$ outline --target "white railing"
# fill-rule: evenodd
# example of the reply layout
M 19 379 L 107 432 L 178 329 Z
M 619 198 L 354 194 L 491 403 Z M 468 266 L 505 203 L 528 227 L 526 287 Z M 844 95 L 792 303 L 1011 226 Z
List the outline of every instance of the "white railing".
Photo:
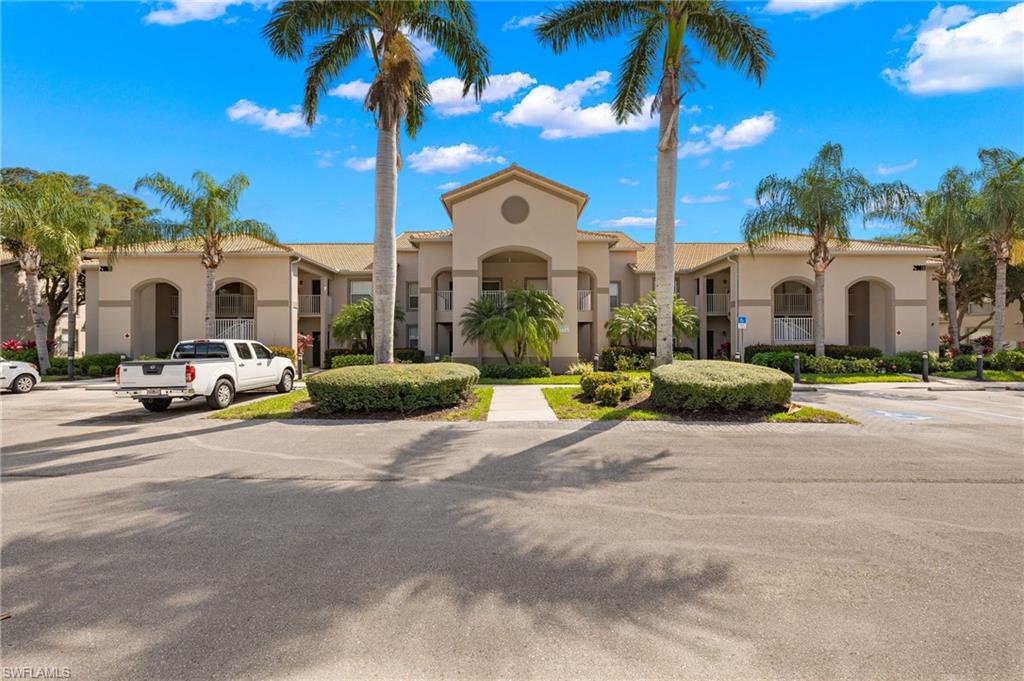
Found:
M 436 291 L 436 307 L 437 311 L 452 311 L 453 307 L 453 291 L 451 290 Z
M 171 308 L 170 315 L 173 319 L 179 316 L 179 295 L 171 295 L 170 298 L 170 306 Z
M 779 293 L 774 295 L 774 314 L 783 316 L 792 315 L 808 315 L 812 314 L 811 300 L 811 294 L 803 293 Z
M 813 341 L 813 317 L 774 317 L 773 322 L 773 342 L 780 343 L 804 343 Z
M 243 318 L 225 319 L 219 318 L 215 320 L 216 324 L 216 336 L 219 338 L 252 340 L 256 340 L 255 331 L 255 320 Z
M 588 311 L 592 310 L 592 293 L 588 290 L 577 290 L 577 309 L 581 311 Z
M 503 290 L 488 290 L 484 291 L 481 291 L 481 299 L 490 299 L 499 304 L 504 304 L 506 292 Z
M 994 309 L 994 306 L 992 302 L 986 301 L 982 303 L 969 303 L 968 307 L 967 314 L 972 315 L 983 315 L 992 313 Z
M 254 317 L 254 295 L 248 294 L 218 294 L 215 296 L 216 304 L 216 317 Z
M 706 294 L 707 302 L 707 314 L 712 315 L 728 315 L 728 293 L 710 293 Z
M 321 294 L 301 294 L 298 296 L 299 308 L 299 315 L 321 315 Z

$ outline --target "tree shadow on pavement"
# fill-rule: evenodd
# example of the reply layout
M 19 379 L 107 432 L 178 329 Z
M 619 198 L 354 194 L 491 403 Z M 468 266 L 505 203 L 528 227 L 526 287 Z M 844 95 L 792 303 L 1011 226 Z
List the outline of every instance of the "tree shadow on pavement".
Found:
M 378 665 L 414 676 L 458 673 L 461 646 L 525 645 L 523 636 L 594 636 L 593 632 L 618 631 L 603 644 L 627 654 L 639 635 L 697 655 L 712 655 L 702 635 L 722 619 L 713 597 L 730 583 L 730 564 L 692 559 L 673 548 L 605 542 L 590 523 L 575 523 L 582 509 L 572 500 L 591 491 L 650 478 L 666 454 L 598 456 L 586 440 L 608 428 L 603 426 L 572 431 L 512 453 L 487 453 L 454 471 L 448 454 L 474 432 L 469 428 L 440 427 L 425 431 L 364 479 L 336 481 L 222 479 L 152 480 L 70 501 L 52 511 L 63 532 L 15 533 L 4 547 L 4 604 L 15 616 L 3 624 L 5 653 L 58 660 L 73 654 L 66 641 L 92 641 L 76 674 L 141 678 L 227 678 L 299 675 L 327 659 L 363 666 L 333 667 L 335 676 L 352 676 Z M 507 676 L 514 667 L 498 667 L 491 674 Z M 519 659 L 523 651 L 506 653 L 506 661 Z

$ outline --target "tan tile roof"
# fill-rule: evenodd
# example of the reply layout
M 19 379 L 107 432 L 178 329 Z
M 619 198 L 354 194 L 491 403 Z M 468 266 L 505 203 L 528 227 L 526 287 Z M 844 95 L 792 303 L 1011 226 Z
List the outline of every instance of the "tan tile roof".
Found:
M 730 243 L 676 243 L 675 248 L 675 270 L 678 271 L 694 269 L 710 261 L 734 251 L 742 246 L 742 244 Z M 644 273 L 654 273 L 655 261 L 655 244 L 651 243 L 638 244 L 643 248 L 637 252 L 637 262 L 631 266 L 635 272 Z
M 287 245 L 297 254 L 314 262 L 338 271 L 353 271 L 357 272 L 368 271 L 372 270 L 373 243 L 293 243 Z
M 225 253 L 288 253 L 290 249 L 286 246 L 251 237 L 231 237 L 224 241 L 223 249 Z M 137 254 L 199 253 L 202 249 L 201 240 L 193 240 L 176 242 L 172 241 L 156 241 L 147 243 L 144 247 L 138 247 Z M 97 247 L 88 250 L 84 253 L 100 255 L 111 251 L 110 247 Z
M 620 237 L 615 233 L 591 231 L 587 230 L 577 230 L 577 242 L 616 242 Z
M 397 236 L 397 248 L 401 250 L 410 250 L 415 248 L 412 241 L 442 241 L 449 240 L 452 235 L 452 229 L 444 229 L 442 230 L 414 231 L 403 232 Z
M 834 243 L 830 244 L 830 250 L 836 253 L 891 253 L 910 254 L 916 253 L 927 254 L 939 253 L 937 249 L 933 246 L 874 240 L 851 240 L 845 245 Z M 787 236 L 779 237 L 756 248 L 754 253 L 791 252 L 809 252 L 812 246 L 812 239 L 808 236 Z

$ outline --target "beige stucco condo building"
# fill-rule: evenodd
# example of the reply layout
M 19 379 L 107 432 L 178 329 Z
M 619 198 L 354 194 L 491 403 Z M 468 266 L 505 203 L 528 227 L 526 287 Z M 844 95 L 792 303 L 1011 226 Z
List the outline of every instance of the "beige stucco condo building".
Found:
M 458 322 L 462 310 L 477 296 L 503 296 L 506 290 L 538 287 L 550 291 L 566 308 L 561 336 L 552 349 L 551 368 L 558 372 L 578 357 L 589 358 L 609 343 L 603 330 L 615 306 L 633 302 L 653 289 L 654 244 L 640 243 L 620 232 L 583 230 L 577 227 L 588 200 L 587 194 L 514 165 L 441 195 L 441 201 L 452 222 L 450 229 L 402 233 L 398 238 L 398 300 L 406 318 L 397 328 L 396 347 L 419 347 L 429 359 L 451 356 L 454 360 L 477 363 L 498 358 L 494 350 L 462 340 Z M 329 337 L 330 320 L 345 305 L 371 295 L 372 243 L 311 243 L 271 244 L 251 239 L 233 239 L 218 272 L 217 335 L 294 346 L 297 332 L 313 333 L 318 343 L 305 357 L 311 365 L 321 364 L 325 350 L 336 345 Z M 676 247 L 677 291 L 699 309 L 701 337 L 679 340 L 676 345 L 693 348 L 700 357 L 713 357 L 727 342 L 735 353 L 742 344 L 811 342 L 811 270 L 807 263 L 808 240 L 789 237 L 753 253 L 737 243 L 679 243 Z M 91 252 L 86 267 L 86 351 L 150 354 L 169 349 L 178 339 L 203 336 L 204 274 L 196 247 L 157 242 L 143 252 L 111 260 L 104 251 Z M 856 240 L 839 248 L 826 277 L 826 343 L 873 345 L 889 352 L 937 348 L 940 331 L 937 286 L 926 271 L 936 250 L 927 247 Z M 737 323 L 742 315 L 748 321 L 741 333 Z

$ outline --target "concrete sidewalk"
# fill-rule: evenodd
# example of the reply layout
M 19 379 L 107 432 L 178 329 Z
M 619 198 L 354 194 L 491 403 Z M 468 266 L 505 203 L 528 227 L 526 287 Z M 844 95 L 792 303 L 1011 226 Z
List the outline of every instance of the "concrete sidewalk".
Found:
M 500 385 L 494 387 L 494 393 L 487 421 L 557 421 L 557 418 L 545 399 L 540 385 Z

